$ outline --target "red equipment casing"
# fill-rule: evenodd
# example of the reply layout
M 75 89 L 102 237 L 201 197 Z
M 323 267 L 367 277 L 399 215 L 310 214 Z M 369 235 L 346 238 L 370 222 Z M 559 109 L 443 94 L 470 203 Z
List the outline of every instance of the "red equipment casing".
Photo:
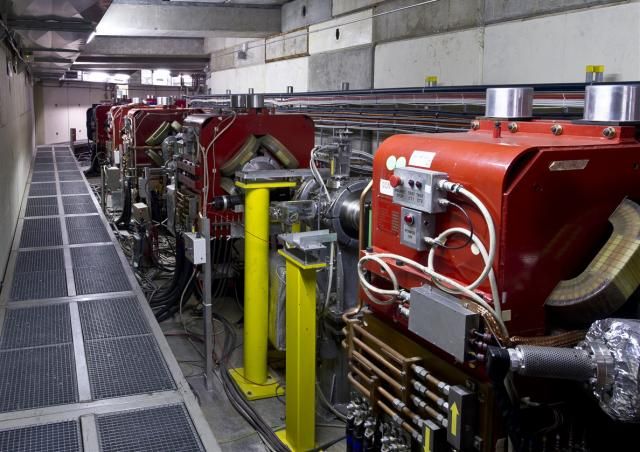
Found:
M 207 202 L 211 202 L 214 196 L 227 194 L 220 186 L 220 174 L 219 169 L 237 153 L 245 143 L 250 135 L 258 137 L 270 135 L 282 143 L 298 162 L 298 168 L 309 168 L 310 152 L 315 142 L 315 131 L 313 122 L 307 115 L 293 114 L 282 115 L 270 113 L 266 110 L 250 110 L 242 113 L 238 113 L 233 123 L 228 130 L 218 137 L 213 148 L 208 153 L 208 167 L 210 171 L 217 170 L 211 178 Z M 216 128 L 224 128 L 231 119 L 229 115 L 212 115 L 200 125 L 200 144 L 205 149 L 209 146 L 214 136 Z M 198 180 L 197 184 L 190 187 L 195 193 L 202 189 L 201 181 L 203 169 L 200 161 L 195 165 L 186 162 L 179 165 L 179 169 L 193 177 L 189 178 L 182 175 L 180 180 L 189 184 L 194 184 L 194 178 Z
M 181 124 L 188 115 L 201 112 L 201 110 L 180 108 L 172 106 L 149 106 L 147 107 L 138 107 L 130 109 L 125 115 L 131 120 L 132 127 L 131 140 L 130 146 L 135 150 L 136 162 L 136 166 L 145 166 L 152 165 L 153 161 L 146 155 L 145 150 L 154 148 L 144 142 L 165 122 L 171 122 L 176 121 Z
M 543 303 L 559 282 L 579 274 L 592 258 L 609 230 L 608 218 L 625 197 L 640 201 L 640 143 L 635 139 L 635 127 L 615 127 L 615 138 L 603 138 L 603 126 L 559 122 L 562 126 L 562 135 L 554 135 L 551 131 L 552 121 L 519 122 L 517 132 L 495 133 L 495 121 L 480 121 L 480 128 L 464 133 L 448 133 L 425 135 L 397 135 L 385 140 L 375 154 L 372 193 L 372 246 L 374 251 L 398 253 L 426 265 L 427 251 L 416 251 L 400 243 L 401 207 L 392 202 L 388 181 L 393 172 L 385 165 L 390 157 L 405 158 L 408 166 L 420 164 L 411 158 L 415 150 L 435 153 L 429 169 L 447 173 L 450 181 L 460 183 L 481 199 L 493 217 L 497 235 L 497 250 L 494 265 L 499 289 L 503 299 L 502 310 L 509 312 L 512 320 L 505 322 L 511 335 L 539 335 L 549 332 Z M 466 247 L 460 250 L 437 250 L 434 265 L 436 271 L 468 284 L 478 276 L 485 264 Z M 475 232 L 488 249 L 488 235 L 485 221 L 474 206 L 461 197 L 449 193 L 448 198 L 462 205 L 471 217 Z M 398 277 L 399 284 L 406 289 L 426 284 L 427 276 L 389 261 Z M 467 227 L 465 216 L 450 206 L 447 211 L 436 215 L 436 234 L 451 227 Z M 407 325 L 394 309 L 368 303 L 377 314 Z M 375 273 L 378 280 L 385 278 L 377 265 L 369 263 L 366 268 Z M 490 297 L 489 285 L 486 280 L 479 288 Z

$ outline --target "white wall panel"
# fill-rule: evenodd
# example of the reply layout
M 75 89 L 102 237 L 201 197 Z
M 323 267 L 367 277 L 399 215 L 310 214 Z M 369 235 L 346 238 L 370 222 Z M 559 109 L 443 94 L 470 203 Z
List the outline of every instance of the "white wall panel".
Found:
M 532 83 L 577 82 L 583 81 L 585 64 L 604 64 L 608 80 L 636 80 L 640 78 L 640 53 L 638 49 L 640 42 L 640 3 L 632 3 L 549 16 L 528 20 L 511 22 L 485 27 L 484 83 Z
M 270 63 L 266 65 L 265 80 L 265 86 L 266 92 L 286 92 L 286 86 L 294 86 L 294 92 L 303 92 L 308 90 L 309 57 L 304 57 Z
M 407 87 L 423 86 L 425 76 L 432 75 L 437 76 L 441 85 L 461 85 L 478 84 L 482 83 L 483 51 L 483 29 L 473 29 L 464 31 L 398 41 L 380 44 L 375 47 L 374 74 L 374 88 Z
M 363 11 L 318 24 L 309 27 L 309 54 L 327 52 L 345 48 L 370 44 L 373 36 L 373 20 L 370 19 L 372 15 L 372 9 Z M 355 20 L 361 20 L 354 23 L 348 23 Z M 339 30 L 339 37 L 337 38 L 337 32 Z

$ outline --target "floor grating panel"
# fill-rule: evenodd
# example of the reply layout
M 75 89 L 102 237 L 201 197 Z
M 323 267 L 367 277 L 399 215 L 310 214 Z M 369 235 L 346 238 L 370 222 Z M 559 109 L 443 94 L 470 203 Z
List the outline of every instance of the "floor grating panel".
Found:
M 66 222 L 69 239 L 69 244 L 78 244 L 102 242 L 110 242 L 111 239 L 99 215 L 89 215 L 87 216 L 81 216 L 67 217 Z
M 30 248 L 54 246 L 60 246 L 63 244 L 62 239 L 62 234 L 60 224 L 60 219 L 57 217 L 50 218 L 24 219 L 19 248 Z
M 17 256 L 14 273 L 18 274 L 22 273 L 53 270 L 64 268 L 64 253 L 62 249 L 54 249 L 50 250 L 20 251 Z
M 88 193 L 87 185 L 83 182 L 61 182 L 61 192 L 63 195 L 78 194 L 84 194 Z
M 96 416 L 96 422 L 98 433 L 100 448 L 103 452 L 125 452 L 129 451 L 144 452 L 196 452 L 204 450 L 186 410 L 183 405 L 172 405 L 155 408 L 142 409 L 119 413 L 100 415 Z
M 36 184 L 31 184 L 29 192 L 29 196 L 55 196 L 57 193 L 56 183 L 38 183 Z
M 5 452 L 81 452 L 81 435 L 79 422 L 75 421 L 65 421 L 67 422 L 52 423 L 19 428 L 0 431 L 0 451 Z
M 36 172 L 48 172 L 55 171 L 55 166 L 51 163 L 36 163 L 35 162 L 33 171 Z
M 83 332 L 85 340 L 101 339 L 110 337 L 129 336 L 147 334 L 151 332 L 138 301 L 135 297 L 85 301 L 78 304 Z
M 69 343 L 72 341 L 71 326 L 68 304 L 55 305 L 7 310 L 0 338 L 0 349 L 9 349 L 31 347 Z
M 81 173 L 77 171 L 67 171 L 63 172 L 58 172 L 58 177 L 60 181 L 79 181 L 83 180 L 83 177 Z
M 75 196 L 62 196 L 64 211 L 65 215 L 74 214 L 82 214 L 97 213 L 97 210 L 93 202 L 92 198 L 88 195 L 79 195 Z
M 14 301 L 29 300 L 64 297 L 68 294 L 67 290 L 66 273 L 64 269 L 55 270 L 15 274 L 13 281 L 10 299 Z
M 51 216 L 59 214 L 57 197 L 41 197 L 37 198 L 28 198 L 25 211 L 25 217 L 44 216 Z
M 175 385 L 153 336 L 152 335 L 120 338 L 114 338 L 86 341 L 85 346 L 91 391 L 93 399 L 101 399 L 175 389 Z
M 12 411 L 44 407 L 77 402 L 78 400 L 73 349 L 72 344 L 66 344 L 45 347 L 0 351 L 0 406 L 0 412 Z
M 114 267 L 108 268 L 101 266 L 73 268 L 76 289 L 76 293 L 80 295 L 100 293 L 104 293 L 119 292 L 131 290 L 131 286 L 129 283 L 125 272 L 119 264 L 118 267 Z
M 32 183 L 47 182 L 55 182 L 56 178 L 55 176 L 55 172 L 39 172 L 37 173 L 33 173 L 31 181 Z
M 57 163 L 57 167 L 58 171 L 77 170 L 78 168 L 77 164 L 75 163 Z
M 67 295 L 66 274 L 64 267 L 64 253 L 62 249 L 21 251 L 17 255 L 10 297 L 11 300 L 22 300 L 63 297 Z

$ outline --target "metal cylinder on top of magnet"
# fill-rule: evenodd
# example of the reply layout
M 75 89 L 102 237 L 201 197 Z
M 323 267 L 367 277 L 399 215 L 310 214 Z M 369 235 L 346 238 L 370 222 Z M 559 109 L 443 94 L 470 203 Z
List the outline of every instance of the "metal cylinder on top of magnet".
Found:
M 241 109 L 247 108 L 248 100 L 248 95 L 244 94 L 234 94 L 236 95 L 231 95 L 230 100 L 230 105 L 232 108 L 236 108 Z
M 248 97 L 248 108 L 256 108 L 254 109 L 264 108 L 264 95 L 262 94 L 250 94 Z
M 585 92 L 584 120 L 594 122 L 640 122 L 640 84 L 630 84 L 626 85 L 592 85 L 586 87 Z
M 486 92 L 486 105 L 485 116 L 491 118 L 518 119 L 529 118 L 533 116 L 533 102 L 534 90 L 530 87 L 510 87 L 506 88 L 489 88 Z

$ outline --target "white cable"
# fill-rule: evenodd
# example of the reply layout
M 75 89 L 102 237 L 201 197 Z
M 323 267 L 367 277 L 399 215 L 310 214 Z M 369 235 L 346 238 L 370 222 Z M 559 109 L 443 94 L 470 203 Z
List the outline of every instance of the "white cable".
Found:
M 486 266 L 488 262 L 488 255 L 486 249 L 476 234 L 473 235 L 468 229 L 458 227 L 454 227 L 446 230 L 439 234 L 434 240 L 440 243 L 446 243 L 446 239 L 453 234 L 462 234 L 471 238 L 478 249 Z M 491 289 L 493 304 L 497 316 L 502 317 L 499 293 L 493 268 L 489 267 L 490 269 L 488 276 Z M 428 255 L 428 267 L 435 272 L 434 263 L 435 247 L 432 247 Z M 470 291 L 476 288 L 482 283 L 481 275 L 474 282 L 466 286 Z M 452 293 L 457 293 L 459 292 L 445 287 L 433 280 L 440 289 Z
M 315 163 L 315 153 L 318 151 L 319 147 L 317 146 L 311 150 L 310 157 L 310 169 L 316 181 L 322 189 L 328 201 L 330 202 L 331 198 L 325 183 L 324 182 Z
M 486 222 L 489 235 L 489 246 L 488 255 L 485 266 L 477 281 L 481 282 L 486 278 L 493 267 L 496 251 L 496 233 L 494 224 L 491 215 L 486 207 L 479 198 L 462 186 L 458 186 L 457 193 L 461 194 L 471 201 L 481 212 Z
M 396 276 L 388 265 L 381 260 L 384 259 L 393 259 L 404 263 L 415 268 L 437 280 L 444 282 L 458 291 L 474 302 L 481 306 L 492 314 L 496 320 L 503 334 L 508 336 L 508 332 L 502 318 L 498 317 L 495 311 L 487 302 L 474 292 L 453 279 L 440 274 L 425 266 L 407 257 L 391 253 L 377 253 L 364 255 L 358 262 L 358 275 L 363 286 L 372 291 L 377 293 L 389 295 L 399 295 L 399 293 Z M 381 289 L 371 285 L 364 277 L 362 273 L 362 264 L 368 260 L 372 260 L 380 264 L 390 277 L 394 286 L 394 290 Z

